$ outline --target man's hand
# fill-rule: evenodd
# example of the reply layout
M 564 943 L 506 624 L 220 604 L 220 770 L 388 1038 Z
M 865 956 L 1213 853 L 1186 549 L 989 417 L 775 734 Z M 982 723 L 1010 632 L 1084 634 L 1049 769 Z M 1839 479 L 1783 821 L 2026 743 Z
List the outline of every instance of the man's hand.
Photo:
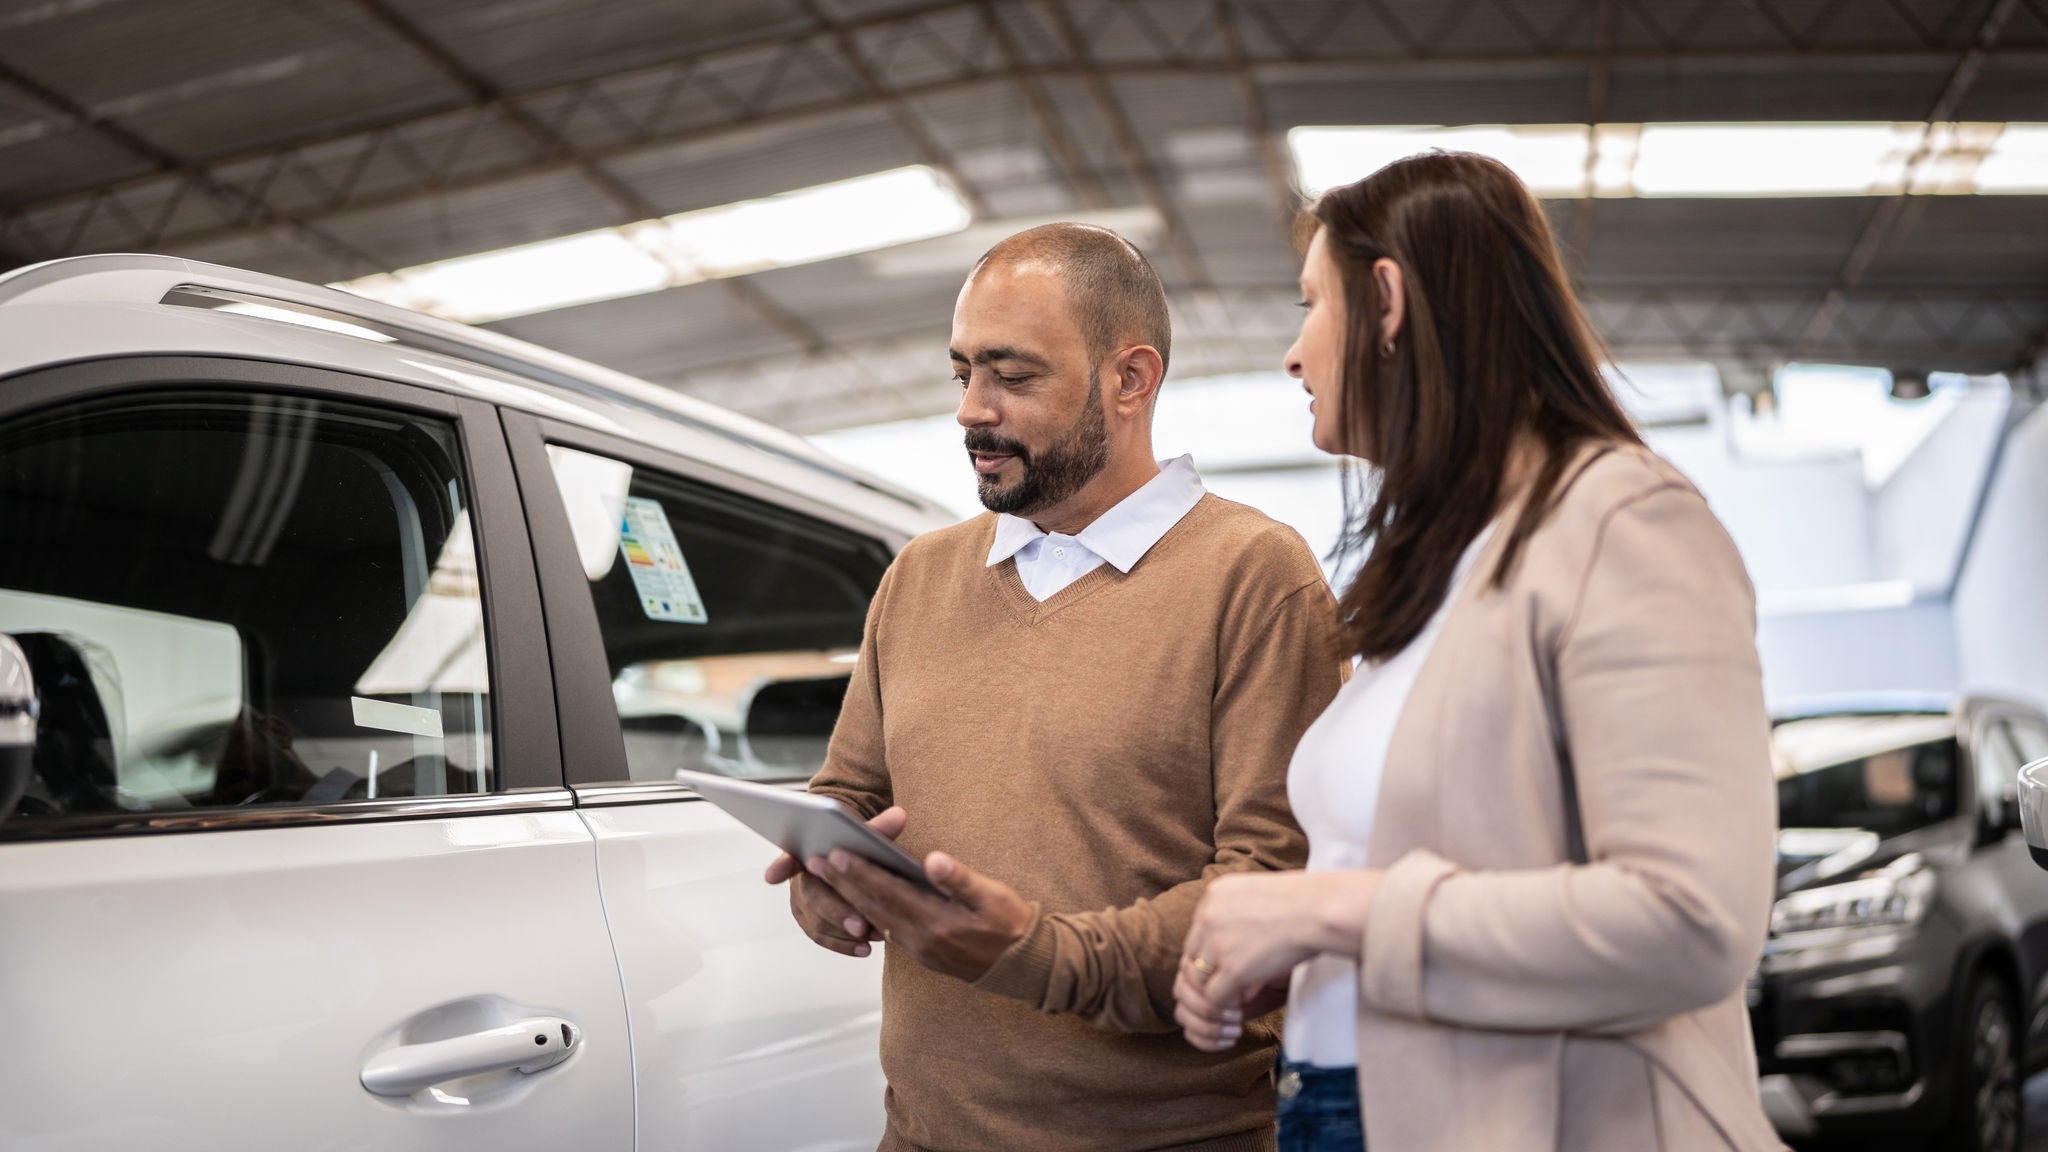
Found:
M 782 853 L 768 867 L 763 878 L 771 885 L 793 880 L 790 897 L 792 915 L 804 932 L 818 945 L 847 956 L 864 957 L 871 953 L 870 940 L 880 939 L 882 935 L 824 880 L 787 853 Z M 908 817 L 901 807 L 891 807 L 867 822 L 870 828 L 890 840 L 898 838 Z
M 1005 952 L 1031 929 L 1038 911 L 1010 886 L 979 874 L 942 852 L 931 853 L 924 862 L 925 874 L 944 896 L 935 896 L 880 867 L 842 849 L 834 851 L 828 860 L 810 862 L 813 875 L 825 878 L 867 924 L 878 927 L 891 946 L 902 948 L 925 967 L 967 982 L 978 980 Z

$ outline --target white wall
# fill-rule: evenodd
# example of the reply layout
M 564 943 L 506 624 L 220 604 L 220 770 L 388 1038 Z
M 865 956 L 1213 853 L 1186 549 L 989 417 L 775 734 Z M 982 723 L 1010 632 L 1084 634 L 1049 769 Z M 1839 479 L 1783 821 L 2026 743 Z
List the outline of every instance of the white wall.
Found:
M 2040 406 L 2023 419 L 2008 442 L 1993 480 L 1980 525 L 1953 599 L 1960 679 L 1970 689 L 2000 693 L 2048 705 L 2048 406 Z
M 1937 600 L 1888 607 L 1799 610 L 1760 613 L 1758 645 L 1764 668 L 1766 697 L 1774 709 L 1822 697 L 1896 692 L 1947 693 L 1958 683 L 1957 645 L 1948 604 Z
M 1875 492 L 1872 524 L 1876 566 L 1884 578 L 1906 580 L 1921 594 L 1946 595 L 1955 579 L 1973 508 L 1982 489 L 1997 438 L 2005 424 L 2011 404 L 2011 390 L 2001 381 L 1988 381 L 1952 393 L 1953 407 Z
M 1784 383 L 1788 409 L 1773 421 L 1729 410 L 1711 368 L 1661 365 L 1632 367 L 1616 387 L 1653 446 L 1693 478 L 1730 531 L 1759 590 L 1760 635 L 1768 692 L 1778 702 L 1824 694 L 1949 691 L 1971 676 L 2029 694 L 2048 695 L 2048 577 L 2027 588 L 2018 572 L 1978 573 L 1956 614 L 1943 598 L 1993 434 L 2010 396 L 2004 386 L 1944 387 L 1924 402 L 1890 401 L 1882 374 L 1818 370 Z M 1154 439 L 1162 457 L 1192 452 L 1211 489 L 1297 527 L 1320 556 L 1326 556 L 1341 528 L 1341 496 L 1335 464 L 1310 445 L 1307 400 L 1295 382 L 1273 373 L 1169 383 L 1161 399 Z M 814 437 L 851 461 L 938 499 L 963 517 L 980 511 L 956 423 L 947 415 Z M 2048 575 L 2048 428 L 2037 415 L 2032 449 L 2014 449 L 2001 476 L 2000 532 L 2020 538 L 1978 548 L 1986 566 L 2004 566 L 2025 549 L 2027 570 Z

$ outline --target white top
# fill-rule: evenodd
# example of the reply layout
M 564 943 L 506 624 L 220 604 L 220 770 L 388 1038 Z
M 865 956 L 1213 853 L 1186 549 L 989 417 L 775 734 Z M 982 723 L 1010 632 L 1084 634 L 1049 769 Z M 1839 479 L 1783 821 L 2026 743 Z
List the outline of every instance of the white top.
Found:
M 1077 535 L 1045 532 L 1029 520 L 1009 514 L 1000 515 L 986 565 L 991 568 L 1014 555 L 1018 573 L 1029 594 L 1042 603 L 1107 561 L 1125 574 L 1200 501 L 1206 490 L 1188 454 L 1162 463 L 1159 474 L 1097 518 Z
M 1441 606 L 1408 646 L 1381 664 L 1360 667 L 1300 740 L 1290 765 L 1288 787 L 1290 806 L 1309 839 L 1308 872 L 1365 869 L 1383 771 L 1396 724 L 1452 605 L 1494 528 L 1490 525 L 1473 540 L 1461 558 Z M 1355 960 L 1323 954 L 1303 963 L 1293 973 L 1283 1048 L 1288 1060 L 1331 1068 L 1353 1067 L 1357 1061 L 1356 1019 L 1358 970 Z

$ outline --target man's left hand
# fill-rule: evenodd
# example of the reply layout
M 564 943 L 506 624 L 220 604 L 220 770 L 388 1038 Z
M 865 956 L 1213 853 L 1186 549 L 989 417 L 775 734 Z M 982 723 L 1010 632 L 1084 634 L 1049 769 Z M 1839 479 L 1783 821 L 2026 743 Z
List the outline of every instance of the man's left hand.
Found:
M 1038 910 L 1007 884 L 979 874 L 943 852 L 932 852 L 924 861 L 926 876 L 944 896 L 936 896 L 844 849 L 808 863 L 809 870 L 826 879 L 872 925 L 881 930 L 888 945 L 903 949 L 925 967 L 970 983 L 984 975 L 1004 953 L 1031 929 Z

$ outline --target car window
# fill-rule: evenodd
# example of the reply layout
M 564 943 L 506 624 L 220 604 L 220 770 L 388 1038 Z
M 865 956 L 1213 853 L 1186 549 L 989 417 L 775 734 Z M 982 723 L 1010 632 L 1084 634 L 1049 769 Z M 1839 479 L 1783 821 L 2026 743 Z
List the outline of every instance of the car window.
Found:
M 1779 724 L 1772 733 L 1781 828 L 1861 828 L 1890 836 L 1932 824 L 1956 814 L 1958 802 L 1958 753 L 1951 720 L 1941 715 L 1823 716 Z
M 2048 758 L 2048 727 L 2038 721 L 2025 717 L 2015 716 L 2008 719 L 2007 725 L 2022 763 L 2029 763 Z
M 2008 721 L 2003 718 L 1994 718 L 1982 724 L 1973 752 L 1976 764 L 1979 798 L 1986 817 L 1995 824 L 2002 823 L 2005 803 L 2017 794 L 2017 773 L 2023 762 Z
M 473 542 L 455 428 L 448 422 L 331 400 L 228 392 L 182 392 L 82 403 L 0 424 L 0 624 L 27 652 L 41 703 L 34 781 L 18 811 L 24 817 L 305 803 L 488 791 L 492 787 L 488 664 Z
M 702 483 L 562 446 L 549 447 L 550 458 L 597 611 L 632 780 L 669 780 L 678 767 L 762 779 L 806 779 L 820 767 L 858 652 L 868 603 L 890 558 L 882 544 L 855 532 Z

